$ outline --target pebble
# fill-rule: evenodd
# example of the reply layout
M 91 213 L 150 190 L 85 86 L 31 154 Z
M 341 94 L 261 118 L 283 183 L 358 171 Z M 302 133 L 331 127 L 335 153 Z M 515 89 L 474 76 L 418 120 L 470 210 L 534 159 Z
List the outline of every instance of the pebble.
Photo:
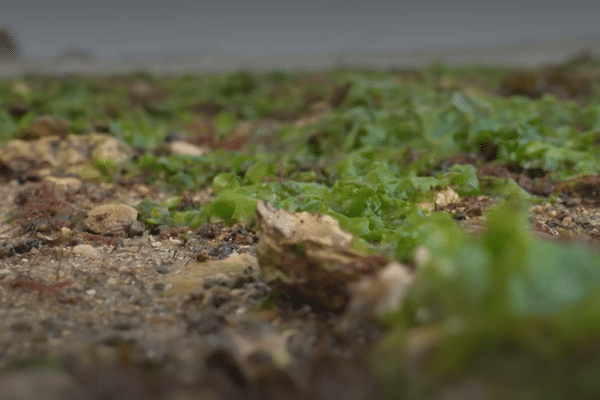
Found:
M 84 221 L 85 226 L 91 231 L 98 234 L 111 235 L 124 235 L 130 231 L 130 227 L 137 219 L 138 213 L 136 209 L 130 206 L 123 204 L 106 204 L 104 205 L 96 206 L 87 213 L 88 217 Z
M 577 197 L 570 197 L 565 200 L 565 204 L 570 207 L 573 207 L 578 205 L 581 204 L 581 198 Z
M 573 222 L 573 218 L 569 216 L 567 216 L 563 218 L 561 222 L 563 226 L 569 226 Z
M 196 146 L 190 143 L 183 141 L 176 141 L 168 144 L 167 145 L 168 152 L 173 155 L 182 155 L 203 156 L 211 150 L 206 146 L 200 147 Z
M 95 259 L 97 260 L 102 258 L 101 252 L 92 246 L 90 245 L 85 244 L 81 244 L 73 247 L 73 253 L 76 254 L 80 254 L 85 256 L 91 259 Z
M 137 221 L 133 221 L 129 228 L 129 236 L 132 237 L 138 236 L 142 236 L 144 232 L 144 228 L 142 223 L 136 220 Z
M 62 190 L 69 191 L 76 191 L 80 189 L 83 185 L 82 181 L 76 178 L 72 177 L 62 177 L 46 176 L 43 180 L 47 182 L 50 182 L 61 188 Z
M 69 173 L 88 175 L 96 170 L 92 168 L 85 168 L 90 158 L 103 159 L 110 159 L 116 162 L 123 162 L 129 159 L 133 152 L 114 137 L 106 134 L 92 133 L 88 135 L 69 134 L 64 137 L 68 140 L 61 140 L 61 136 L 67 132 L 59 132 L 52 128 L 49 132 L 38 123 L 38 133 L 49 133 L 54 135 L 49 136 L 45 134 L 37 140 L 29 141 L 18 139 L 12 139 L 0 151 L 0 161 L 10 169 L 16 172 L 23 172 L 27 170 L 37 170 L 39 176 L 50 175 L 55 167 Z M 55 178 L 57 184 L 75 188 L 81 184 L 73 178 Z M 42 120 L 42 125 L 49 127 Z
M 537 206 L 532 207 L 531 211 L 536 214 L 538 214 L 542 212 L 543 210 L 543 206 L 539 205 L 535 205 Z
M 223 305 L 227 303 L 231 300 L 229 296 L 223 293 L 214 293 L 211 299 L 211 303 L 212 303 L 214 308 L 218 309 L 219 308 Z

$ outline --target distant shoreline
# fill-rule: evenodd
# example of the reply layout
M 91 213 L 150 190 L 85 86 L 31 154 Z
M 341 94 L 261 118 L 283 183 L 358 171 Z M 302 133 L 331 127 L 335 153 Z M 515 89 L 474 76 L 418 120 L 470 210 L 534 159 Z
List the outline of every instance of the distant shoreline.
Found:
M 577 40 L 573 39 L 521 45 L 513 45 L 464 49 L 418 50 L 409 51 L 332 54 L 307 54 L 253 57 L 237 56 L 226 56 L 217 54 L 159 58 L 119 60 L 83 59 L 65 57 L 43 58 L 0 59 L 0 76 L 7 77 L 28 74 L 71 74 L 96 75 L 125 74 L 133 71 L 142 70 L 157 74 L 171 74 L 221 72 L 238 70 L 265 71 L 275 69 L 300 70 L 321 70 L 343 66 L 350 67 L 385 68 L 405 68 L 420 67 L 437 61 L 453 65 L 471 64 L 495 66 L 515 66 L 530 67 L 561 62 L 584 52 L 596 57 L 600 56 L 600 40 Z

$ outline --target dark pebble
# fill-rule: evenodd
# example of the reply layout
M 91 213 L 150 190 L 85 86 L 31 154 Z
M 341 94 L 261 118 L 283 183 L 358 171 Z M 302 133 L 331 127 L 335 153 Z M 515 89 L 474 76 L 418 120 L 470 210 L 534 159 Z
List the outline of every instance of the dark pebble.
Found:
M 145 298 L 139 298 L 134 301 L 134 305 L 136 305 L 142 307 L 146 307 L 151 305 L 152 303 L 151 301 Z M 164 287 L 164 284 L 163 285 Z
M 217 237 L 217 236 L 220 232 L 222 228 L 218 225 L 216 225 L 209 223 L 205 223 L 200 227 L 198 231 L 201 236 L 207 239 L 213 239 Z
M 205 359 L 207 375 L 208 381 L 219 390 L 229 394 L 228 398 L 244 398 L 244 389 L 248 387 L 248 383 L 237 363 L 232 355 L 226 351 L 221 349 L 217 349 Z
M 247 361 L 256 367 L 262 367 L 269 366 L 273 364 L 273 360 L 270 354 L 263 350 L 256 350 L 247 356 Z
M 232 281 L 231 288 L 234 289 L 242 288 L 245 284 L 250 282 L 250 280 L 248 276 L 238 276 Z
M 129 236 L 132 237 L 139 236 L 143 235 L 144 231 L 144 228 L 142 223 L 138 221 L 135 221 L 130 225 L 129 230 Z
M 54 317 L 50 317 L 41 321 L 40 324 L 45 331 L 51 336 L 55 338 L 59 338 L 61 334 L 61 330 L 57 321 Z
M 228 280 L 219 278 L 208 278 L 204 280 L 203 285 L 202 285 L 204 289 L 209 289 L 217 286 L 224 287 L 228 287 Z
M 221 293 L 215 293 L 211 298 L 211 302 L 216 309 L 220 308 L 223 305 L 230 301 L 230 297 L 228 295 Z
M 235 244 L 223 244 L 219 246 L 212 249 L 208 252 L 208 255 L 212 257 L 217 257 L 220 259 L 222 259 L 226 257 L 238 249 L 238 246 Z
M 267 285 L 261 282 L 257 282 L 252 285 L 252 290 L 258 294 L 259 296 L 263 296 L 267 295 L 270 291 L 270 287 Z
M 135 339 L 127 339 L 123 337 L 118 334 L 114 335 L 108 336 L 101 340 L 101 343 L 108 346 L 113 346 L 115 347 L 124 344 L 131 344 L 129 345 L 135 344 Z
M 158 273 L 161 274 L 168 274 L 170 271 L 167 266 L 160 266 L 157 270 Z
M 28 322 L 24 321 L 17 321 L 10 325 L 11 330 L 21 332 L 30 332 L 34 329 L 33 328 Z
M 192 322 L 188 324 L 188 330 L 193 331 L 201 335 L 214 334 L 218 333 L 226 324 L 224 316 L 214 314 L 216 315 L 210 315 L 199 318 Z
M 130 320 L 125 320 L 121 321 L 118 321 L 113 324 L 113 328 L 117 330 L 126 331 L 127 331 L 131 330 L 135 328 L 140 325 L 136 321 Z
M 164 225 L 161 225 L 154 228 L 150 231 L 150 234 L 155 235 L 159 235 L 164 232 L 168 231 L 170 229 L 168 226 Z
M 216 286 L 217 282 L 212 279 L 205 279 L 202 284 L 202 287 L 205 289 L 209 289 L 215 286 Z

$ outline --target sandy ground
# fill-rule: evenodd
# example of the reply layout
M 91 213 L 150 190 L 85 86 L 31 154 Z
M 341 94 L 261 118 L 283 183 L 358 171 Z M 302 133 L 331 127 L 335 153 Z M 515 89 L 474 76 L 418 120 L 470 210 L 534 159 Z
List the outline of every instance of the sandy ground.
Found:
M 450 64 L 470 64 L 520 66 L 536 66 L 552 63 L 558 63 L 584 52 L 597 56 L 600 55 L 600 42 L 595 40 L 564 40 L 557 41 L 493 47 L 461 49 L 420 50 L 397 52 L 286 55 L 266 57 L 245 57 L 225 56 L 217 54 L 148 59 L 109 60 L 66 58 L 26 58 L 14 60 L 0 60 L 0 76 L 11 76 L 32 73 L 61 74 L 75 73 L 82 74 L 116 74 L 139 70 L 144 70 L 161 74 L 165 73 L 214 72 L 243 69 L 260 71 L 274 69 L 295 69 L 316 70 L 342 66 L 352 66 L 382 68 L 407 67 L 417 67 L 438 61 Z

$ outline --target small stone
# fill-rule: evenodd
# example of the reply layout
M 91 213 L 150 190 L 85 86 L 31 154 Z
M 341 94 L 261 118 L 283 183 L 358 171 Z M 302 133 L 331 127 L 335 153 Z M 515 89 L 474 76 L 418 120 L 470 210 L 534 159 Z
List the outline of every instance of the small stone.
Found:
M 85 244 L 81 244 L 73 247 L 73 253 L 76 254 L 80 254 L 85 256 L 91 259 L 101 259 L 102 257 L 100 251 L 90 245 Z
M 291 287 L 306 296 L 321 303 L 330 310 L 341 309 L 345 306 L 349 298 L 347 288 L 348 284 L 352 283 L 382 267 L 385 261 L 384 256 L 370 257 L 365 253 L 350 248 L 354 236 L 341 228 L 338 221 L 331 216 L 301 212 L 291 212 L 280 210 L 265 202 L 259 201 L 256 206 L 256 212 L 260 225 L 259 242 L 255 250 L 262 274 L 267 282 L 276 290 L 286 290 Z
M 183 141 L 176 141 L 167 144 L 169 154 L 174 155 L 180 155 L 203 156 L 209 152 L 209 147 L 199 147 L 187 142 Z
M 60 324 L 56 318 L 54 317 L 49 317 L 39 322 L 41 327 L 42 326 L 46 332 L 52 336 L 52 337 L 56 338 L 60 337 L 61 333 Z
M 460 201 L 460 197 L 451 187 L 437 193 L 435 199 L 435 203 L 439 206 L 444 207 L 450 204 L 456 203 Z
M 353 297 L 349 309 L 354 311 L 365 310 L 370 310 L 370 314 L 381 316 L 397 310 L 414 279 L 413 275 L 407 267 L 397 262 L 392 262 L 383 269 L 379 271 L 377 275 L 363 278 L 351 286 Z
M 244 275 L 234 278 L 236 279 L 232 281 L 231 286 L 232 289 L 238 289 L 242 288 L 245 284 L 249 282 L 250 280 L 248 276 L 242 276 Z
M 128 148 L 116 138 L 111 136 L 98 133 L 91 133 L 89 136 L 89 141 L 93 148 L 91 154 L 91 158 L 105 162 L 107 161 L 115 163 L 121 163 L 127 161 L 131 155 L 131 150 Z
M 248 254 L 235 254 L 222 260 L 206 260 L 201 262 L 193 261 L 186 263 L 180 272 L 169 279 L 171 286 L 167 285 L 165 291 L 168 296 L 188 293 L 203 287 L 204 283 L 208 284 L 209 288 L 218 285 L 222 282 L 226 286 L 229 280 L 226 274 L 238 274 L 243 272 L 246 268 L 250 267 L 254 270 L 258 270 L 257 258 Z M 172 292 L 169 289 L 174 288 Z
M 56 134 L 51 136 L 44 136 L 36 140 L 30 141 L 19 139 L 14 139 L 8 142 L 0 152 L 0 161 L 10 170 L 15 173 L 31 174 L 33 171 L 37 171 L 36 176 L 52 175 L 54 168 L 60 168 L 62 172 L 72 173 L 79 173 L 83 165 L 87 165 L 90 158 L 90 153 L 94 151 L 95 147 L 102 145 L 103 141 L 117 140 L 109 135 L 100 136 L 96 135 L 79 135 L 71 134 L 65 137 Z M 124 148 L 123 153 L 128 157 L 126 153 Z
M 29 127 L 21 131 L 21 137 L 24 139 L 36 139 L 42 137 L 56 136 L 60 137 L 64 137 L 68 134 L 69 128 L 69 123 L 65 120 L 48 115 L 42 115 L 37 117 Z
M 124 235 L 129 230 L 131 226 L 137 219 L 138 213 L 136 209 L 130 206 L 123 204 L 106 204 L 95 207 L 87 213 L 88 217 L 84 221 L 85 226 L 91 231 L 95 233 L 114 236 Z
M 116 321 L 113 325 L 113 328 L 116 330 L 125 331 L 129 331 L 139 326 L 138 322 L 134 320 L 118 320 L 120 321 Z
M 134 190 L 140 195 L 146 197 L 144 196 L 148 196 L 151 193 L 151 189 L 146 185 L 142 184 L 138 184 L 134 186 Z
M 164 275 L 169 273 L 170 271 L 168 267 L 163 265 L 162 264 L 157 270 L 158 273 Z
M 561 222 L 563 226 L 569 226 L 573 222 L 573 218 L 569 216 L 567 216 L 563 218 Z
M 43 181 L 53 183 L 61 189 L 67 191 L 76 191 L 81 188 L 83 184 L 81 180 L 73 177 L 60 177 L 48 176 L 43 179 Z
M 136 220 L 137 221 L 132 222 L 132 223 L 129 228 L 129 236 L 131 237 L 138 236 L 142 236 L 144 232 L 144 228 L 142 223 L 141 222 Z
M 28 322 L 24 321 L 16 321 L 10 325 L 10 329 L 14 331 L 21 332 L 30 332 L 34 329 L 33 328 Z
M 20 82 L 15 82 L 11 88 L 12 92 L 16 94 L 19 94 L 25 96 L 29 95 L 29 94 L 31 90 L 29 86 L 26 82 L 22 81 L 18 81 Z
M 539 214 L 543 211 L 543 207 L 540 205 L 536 205 L 532 207 L 531 211 L 535 214 Z
M 224 317 L 220 315 L 214 314 L 213 315 L 209 315 L 198 318 L 192 321 L 188 325 L 188 329 L 197 333 L 201 335 L 214 334 L 218 333 L 222 329 L 226 326 L 226 322 Z
M 150 85 L 146 82 L 142 80 L 136 80 L 131 86 L 129 90 L 129 96 L 130 100 L 133 105 L 145 105 L 149 104 L 154 97 L 154 91 Z
M 230 297 L 227 295 L 223 293 L 214 293 L 211 299 L 211 302 L 215 309 L 219 308 L 230 301 Z

